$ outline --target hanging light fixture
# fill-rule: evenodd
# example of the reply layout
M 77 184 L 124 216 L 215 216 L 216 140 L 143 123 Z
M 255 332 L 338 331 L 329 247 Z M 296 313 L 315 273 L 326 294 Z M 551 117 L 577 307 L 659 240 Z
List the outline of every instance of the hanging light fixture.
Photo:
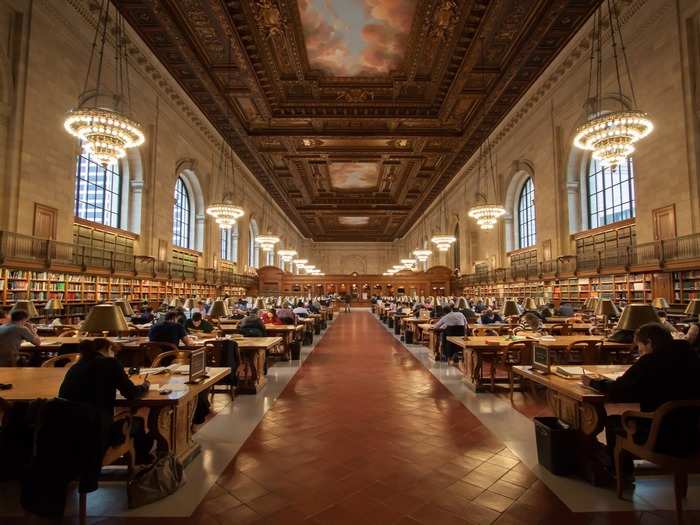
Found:
M 281 261 L 286 263 L 292 261 L 297 254 L 296 250 L 290 249 L 283 249 L 278 251 L 277 253 L 280 258 Z
M 432 251 L 427 249 L 418 249 L 413 251 L 413 254 L 419 262 L 427 262 L 428 258 L 432 255 Z
M 653 123 L 646 113 L 637 109 L 637 102 L 621 30 L 621 24 L 613 0 L 607 0 L 610 35 L 617 85 L 617 92 L 615 96 L 619 102 L 619 109 L 608 111 L 602 107 L 603 98 L 602 93 L 603 71 L 602 64 L 602 30 L 601 17 L 603 6 L 594 16 L 590 58 L 588 91 L 586 103 L 590 115 L 589 120 L 577 129 L 573 143 L 575 147 L 592 152 L 592 157 L 603 165 L 612 168 L 625 161 L 635 150 L 634 144 L 649 135 L 654 129 Z M 623 66 L 628 80 L 630 97 L 626 96 L 620 71 Z M 631 100 L 632 109 L 625 107 L 624 100 Z M 622 57 L 618 57 L 618 39 L 621 53 Z
M 130 87 L 128 69 L 128 55 L 124 21 L 115 8 L 114 12 L 115 28 L 115 68 L 113 89 L 108 88 L 103 80 L 103 69 L 104 55 L 110 17 L 111 0 L 101 0 L 93 43 L 83 90 L 79 97 L 77 107 L 69 112 L 64 122 L 64 127 L 67 132 L 80 139 L 84 153 L 89 155 L 105 166 L 115 163 L 126 155 L 126 150 L 142 145 L 146 141 L 141 125 L 127 116 L 130 109 Z
M 475 196 L 475 205 L 470 208 L 468 212 L 468 216 L 476 221 L 480 228 L 485 230 L 489 230 L 494 228 L 500 218 L 506 214 L 505 208 L 500 204 L 489 202 L 488 191 L 488 184 L 490 179 L 493 187 L 494 199 L 496 201 L 497 191 L 495 173 L 493 162 L 492 150 L 488 135 L 481 145 L 478 159 L 477 170 L 477 190 Z M 486 66 L 484 52 L 484 40 L 482 36 L 481 43 L 481 57 L 483 76 L 483 91 L 487 92 Z M 486 180 L 484 191 L 480 192 L 482 173 Z
M 295 266 L 300 267 L 306 264 L 309 261 L 306 259 L 294 259 L 292 262 Z
M 259 245 L 263 252 L 269 252 L 273 250 L 275 245 L 280 241 L 280 238 L 276 235 L 272 233 L 271 224 L 272 219 L 271 214 L 272 206 L 265 206 L 263 210 L 263 221 L 266 225 L 266 234 L 256 236 L 255 243 Z M 267 215 L 267 220 L 264 219 Z
M 455 236 L 444 233 L 437 233 L 431 238 L 431 242 L 436 245 L 440 252 L 445 252 L 449 250 L 451 246 L 456 240 Z M 441 231 L 443 232 L 447 230 L 447 214 L 444 194 L 443 196 L 441 206 L 442 206 L 441 221 Z
M 412 258 L 408 258 L 404 259 L 401 259 L 401 264 L 407 269 L 413 269 L 416 263 L 416 260 Z

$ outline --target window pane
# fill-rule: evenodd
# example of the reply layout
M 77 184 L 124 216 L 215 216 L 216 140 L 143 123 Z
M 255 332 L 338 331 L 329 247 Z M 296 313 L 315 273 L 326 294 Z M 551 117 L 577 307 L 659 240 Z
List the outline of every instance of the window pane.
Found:
M 589 228 L 594 228 L 615 222 L 635 217 L 634 198 L 634 180 L 632 159 L 628 158 L 625 162 L 617 166 L 614 170 L 603 166 L 593 159 L 589 164 L 588 184 L 589 222 Z
M 191 211 L 189 194 L 185 185 L 181 178 L 177 178 L 174 195 L 173 226 L 173 244 L 177 246 L 190 249 L 191 247 L 190 231 L 191 227 Z
M 91 156 L 80 154 L 77 159 L 76 178 L 75 215 L 80 218 L 117 228 L 121 228 L 121 196 L 122 180 L 118 164 L 105 167 L 93 160 Z
M 532 178 L 528 178 L 521 191 L 518 203 L 518 219 L 519 229 L 518 248 L 524 248 L 536 245 L 536 236 L 534 196 L 534 186 Z

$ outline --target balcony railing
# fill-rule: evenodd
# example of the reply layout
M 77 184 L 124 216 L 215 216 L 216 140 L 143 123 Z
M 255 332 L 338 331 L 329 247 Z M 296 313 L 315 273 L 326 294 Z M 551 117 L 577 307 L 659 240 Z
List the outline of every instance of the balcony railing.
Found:
M 87 269 L 107 270 L 112 273 L 130 274 L 154 278 L 158 277 L 201 282 L 211 284 L 251 287 L 257 283 L 257 276 L 237 274 L 233 272 L 199 268 L 178 262 L 164 261 L 147 256 L 137 256 L 52 240 L 38 238 L 12 232 L 0 231 L 0 264 L 12 263 L 20 265 L 24 263 L 34 266 L 39 265 L 44 268 L 54 268 L 58 265 L 63 266 L 75 266 L 75 272 L 87 271 Z
M 455 281 L 458 287 L 492 284 L 524 280 L 540 279 L 544 276 L 560 276 L 575 275 L 595 272 L 602 273 L 607 270 L 612 271 L 622 268 L 633 272 L 636 266 L 640 271 L 649 267 L 661 269 L 668 264 L 700 259 L 700 234 L 693 234 L 677 238 L 606 250 L 561 257 L 555 260 L 544 261 L 536 264 L 524 264 L 461 276 Z

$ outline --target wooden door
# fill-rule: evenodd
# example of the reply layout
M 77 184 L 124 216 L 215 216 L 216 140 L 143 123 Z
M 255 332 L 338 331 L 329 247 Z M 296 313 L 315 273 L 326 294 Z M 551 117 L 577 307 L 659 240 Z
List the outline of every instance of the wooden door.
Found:
M 57 227 L 57 209 L 40 204 L 35 203 L 34 212 L 33 236 L 44 239 L 56 239 Z
M 652 210 L 654 233 L 654 240 L 661 240 L 672 239 L 677 236 L 676 223 L 675 204 Z

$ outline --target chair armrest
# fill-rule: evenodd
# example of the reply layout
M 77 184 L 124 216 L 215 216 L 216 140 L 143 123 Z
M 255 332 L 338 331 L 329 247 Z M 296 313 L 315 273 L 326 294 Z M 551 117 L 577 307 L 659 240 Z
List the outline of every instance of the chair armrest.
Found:
M 654 416 L 653 412 L 626 411 L 621 415 L 623 427 L 630 437 L 637 432 L 637 426 L 634 419 L 644 419 L 653 420 Z

